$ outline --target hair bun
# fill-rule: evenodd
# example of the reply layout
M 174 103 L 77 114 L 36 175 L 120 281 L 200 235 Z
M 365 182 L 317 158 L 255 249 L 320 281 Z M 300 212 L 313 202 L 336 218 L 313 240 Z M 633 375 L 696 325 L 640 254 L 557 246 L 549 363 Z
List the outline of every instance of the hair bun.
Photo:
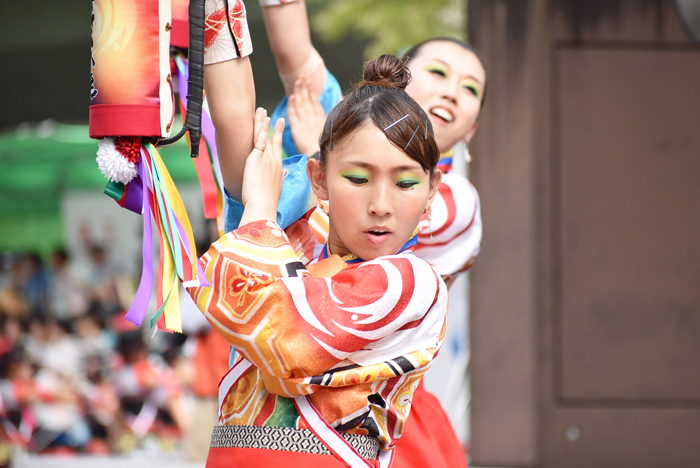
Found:
M 363 69 L 363 81 L 357 85 L 358 88 L 370 86 L 379 86 L 389 88 L 405 89 L 410 81 L 411 75 L 405 60 L 397 58 L 396 56 L 386 54 L 378 57 L 365 63 Z

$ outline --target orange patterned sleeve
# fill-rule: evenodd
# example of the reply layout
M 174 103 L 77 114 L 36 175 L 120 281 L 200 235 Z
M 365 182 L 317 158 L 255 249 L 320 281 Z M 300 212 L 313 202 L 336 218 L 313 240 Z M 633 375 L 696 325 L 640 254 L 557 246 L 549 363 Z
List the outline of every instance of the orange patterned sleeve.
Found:
M 390 379 L 406 373 L 427 368 L 440 344 L 447 305 L 446 287 L 440 278 L 427 263 L 410 254 L 402 254 L 338 268 L 337 258 L 329 258 L 330 271 L 318 262 L 313 269 L 326 272 L 321 277 L 313 276 L 298 256 L 285 232 L 275 222 L 257 221 L 240 227 L 214 243 L 200 261 L 211 287 L 190 288 L 189 292 L 212 325 L 244 356 L 258 368 L 270 392 L 290 397 L 313 392 L 319 386 L 346 386 L 358 383 L 347 379 L 345 373 L 357 374 L 358 368 L 367 370 L 363 383 Z

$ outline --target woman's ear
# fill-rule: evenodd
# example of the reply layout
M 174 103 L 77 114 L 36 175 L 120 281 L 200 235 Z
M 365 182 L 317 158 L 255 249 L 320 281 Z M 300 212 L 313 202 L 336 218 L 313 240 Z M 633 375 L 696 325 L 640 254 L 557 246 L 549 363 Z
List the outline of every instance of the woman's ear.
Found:
M 436 168 L 434 173 L 430 179 L 430 185 L 429 198 L 426 207 L 426 209 L 430 207 L 436 195 L 441 182 L 442 176 L 442 171 Z
M 468 145 L 475 134 L 478 128 L 479 124 L 478 120 L 476 123 L 475 121 L 473 125 L 471 128 L 463 138 L 462 140 Z
M 307 174 L 311 184 L 312 189 L 317 198 L 324 200 L 328 200 L 328 190 L 327 190 L 325 174 L 318 159 L 309 159 L 307 162 Z

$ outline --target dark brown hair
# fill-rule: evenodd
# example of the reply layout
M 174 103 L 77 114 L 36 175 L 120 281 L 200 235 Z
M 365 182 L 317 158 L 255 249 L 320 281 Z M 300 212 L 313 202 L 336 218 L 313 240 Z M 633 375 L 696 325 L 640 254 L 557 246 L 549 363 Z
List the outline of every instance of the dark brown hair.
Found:
M 325 167 L 328 154 L 332 149 L 354 133 L 360 126 L 370 121 L 384 132 L 389 142 L 406 153 L 409 157 L 419 163 L 425 172 L 432 175 L 439 159 L 439 151 L 433 135 L 432 125 L 426 113 L 405 91 L 410 79 L 410 72 L 405 61 L 391 55 L 383 55 L 366 63 L 363 68 L 363 79 L 354 90 L 332 109 L 328 115 L 319 141 L 321 166 Z
M 418 55 L 423 46 L 429 43 L 436 42 L 450 42 L 459 45 L 464 49 L 474 54 L 481 64 L 485 71 L 486 69 L 483 60 L 479 52 L 470 44 L 464 41 L 450 37 L 433 37 L 414 45 L 404 53 L 403 52 L 402 58 L 409 62 Z M 484 88 L 482 94 L 481 103 L 480 107 L 483 109 L 486 95 L 488 78 L 484 84 Z

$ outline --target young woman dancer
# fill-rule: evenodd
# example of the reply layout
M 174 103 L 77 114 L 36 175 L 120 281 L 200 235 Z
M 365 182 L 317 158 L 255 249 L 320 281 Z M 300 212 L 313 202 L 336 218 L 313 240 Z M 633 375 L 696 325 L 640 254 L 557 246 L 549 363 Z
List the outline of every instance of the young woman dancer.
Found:
M 307 172 L 316 197 L 331 200 L 329 237 L 325 245 L 317 244 L 304 216 L 284 230 L 275 222 L 283 180 L 281 149 L 283 124 L 277 124 L 271 142 L 266 135 L 270 121 L 262 110 L 256 113 L 254 146 L 246 160 L 239 193 L 243 209 L 239 227 L 215 243 L 200 261 L 212 287 L 189 290 L 209 321 L 237 350 L 236 360 L 221 384 L 220 426 L 215 429 L 207 465 L 212 467 L 253 462 L 262 466 L 314 465 L 324 467 L 389 465 L 391 450 L 400 436 L 410 410 L 411 395 L 438 349 L 444 334 L 447 294 L 444 282 L 427 263 L 412 255 L 418 224 L 436 194 L 441 172 L 435 169 L 439 156 L 428 115 L 403 91 L 410 75 L 401 60 L 385 55 L 366 65 L 363 82 L 332 110 L 322 133 L 319 158 L 308 161 Z M 207 82 L 222 90 L 211 74 Z M 221 97 L 209 92 L 210 101 Z
M 407 91 L 429 114 L 435 130 L 436 141 L 441 152 L 439 167 L 443 172 L 443 179 L 429 214 L 424 215 L 415 254 L 426 260 L 442 275 L 449 286 L 458 274 L 467 270 L 478 253 L 482 234 L 478 194 L 470 182 L 462 176 L 451 172 L 452 158 L 468 156 L 460 142 L 468 144 L 476 132 L 486 86 L 486 74 L 480 59 L 468 44 L 448 38 L 435 38 L 416 45 L 405 54 L 412 76 Z M 465 457 L 450 422 L 436 397 L 424 390 L 422 382 L 414 394 L 412 415 L 396 451 L 395 464 L 397 468 L 417 467 L 454 468 L 466 467 Z M 318 150 L 317 137 L 324 112 L 315 96 L 315 92 L 307 86 L 305 80 L 299 79 L 289 100 L 288 112 L 291 132 L 300 151 L 313 154 Z M 324 214 L 315 212 L 311 220 L 313 226 L 323 232 L 325 225 Z
M 281 3 L 273 0 L 264 1 L 263 11 L 270 41 L 287 93 L 292 94 L 279 105 L 274 115 L 285 116 L 288 109 L 292 125 L 285 128 L 284 146 L 288 154 L 303 152 L 313 155 L 318 149 L 318 134 L 325 120 L 325 111 L 337 101 L 340 89 L 311 44 L 304 1 Z M 453 146 L 461 140 L 468 142 L 474 135 L 486 85 L 484 68 L 476 55 L 466 44 L 449 39 L 434 39 L 418 45 L 407 53 L 414 77 L 409 89 L 414 92 L 433 122 L 438 146 L 443 154 L 442 169 L 448 169 Z M 473 187 L 463 177 L 448 175 L 445 184 L 441 185 L 432 215 L 433 240 L 424 214 L 420 246 L 421 255 L 435 250 L 432 260 L 446 277 L 467 268 L 478 252 L 481 233 L 478 197 Z M 422 389 L 422 383 L 413 399 L 413 417 L 409 420 L 397 454 L 396 466 L 462 467 L 466 465 L 460 445 L 444 411 L 435 397 Z M 229 73 L 219 73 L 220 80 L 210 80 L 223 84 L 215 90 L 225 92 L 236 81 L 231 72 L 241 68 L 233 60 L 219 65 L 220 69 L 229 66 Z M 230 198 L 228 226 L 237 227 L 241 211 L 240 205 Z M 327 222 L 323 213 L 315 212 L 310 220 L 318 232 L 319 223 Z M 299 216 L 285 216 L 284 210 L 277 219 L 284 226 Z M 236 127 L 230 117 L 223 120 L 222 125 L 230 125 L 227 135 L 231 135 Z M 312 86 L 299 76 L 311 77 Z M 308 97 L 321 93 L 320 101 Z M 447 264 L 440 265 L 439 259 L 448 260 Z M 227 76 L 232 80 L 228 84 L 224 82 Z M 212 88 L 206 89 L 212 99 Z M 226 186 L 230 194 L 237 193 Z M 221 99 L 219 103 L 233 102 Z M 444 255 L 451 250 L 453 255 Z

